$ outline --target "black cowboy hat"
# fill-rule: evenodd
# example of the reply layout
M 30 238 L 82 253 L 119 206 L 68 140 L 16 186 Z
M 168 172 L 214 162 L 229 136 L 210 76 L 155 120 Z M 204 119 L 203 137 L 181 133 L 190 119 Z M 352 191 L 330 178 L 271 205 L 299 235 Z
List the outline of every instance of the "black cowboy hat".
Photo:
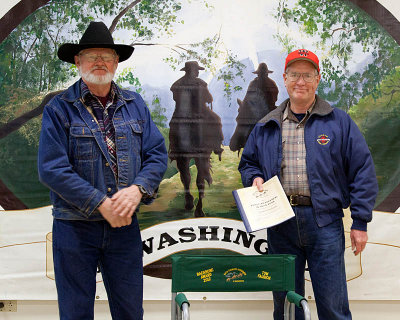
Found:
M 115 50 L 119 57 L 119 62 L 125 61 L 130 57 L 134 50 L 132 46 L 121 44 L 114 44 L 112 36 L 109 30 L 103 22 L 90 22 L 79 43 L 80 44 L 69 43 L 65 43 L 60 46 L 57 54 L 60 60 L 70 63 L 74 64 L 74 56 L 78 54 L 82 50 L 90 48 L 110 48 Z
M 257 70 L 251 73 L 257 74 L 264 73 L 273 73 L 273 71 L 269 70 L 267 64 L 265 63 L 260 63 Z
M 187 71 L 193 68 L 195 68 L 199 70 L 205 70 L 205 68 L 200 66 L 199 65 L 197 61 L 187 61 L 189 62 L 185 62 L 185 67 L 179 70 L 182 71 Z

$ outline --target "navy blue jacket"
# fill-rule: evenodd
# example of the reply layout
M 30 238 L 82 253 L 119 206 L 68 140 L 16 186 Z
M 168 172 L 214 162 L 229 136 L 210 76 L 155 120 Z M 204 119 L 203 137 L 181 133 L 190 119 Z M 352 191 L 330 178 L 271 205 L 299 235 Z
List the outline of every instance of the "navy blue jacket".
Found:
M 306 164 L 312 203 L 316 216 L 317 224 L 322 227 L 337 219 L 343 217 L 343 208 L 350 206 L 353 222 L 352 229 L 367 231 L 367 224 L 372 218 L 372 212 L 377 194 L 378 188 L 373 161 L 369 149 L 363 136 L 348 114 L 341 110 L 330 106 L 327 102 L 316 96 L 316 103 L 304 127 L 304 136 L 306 151 Z M 282 154 L 282 143 L 281 126 L 284 110 L 289 100 L 285 100 L 278 108 L 271 112 L 257 123 L 250 135 L 244 148 L 239 167 L 244 187 L 251 186 L 255 177 L 262 177 L 265 181 L 276 175 L 280 177 Z
M 38 169 L 40 181 L 50 189 L 50 195 L 53 206 L 53 214 L 56 218 L 71 220 L 104 220 L 97 208 L 107 196 L 110 197 L 119 190 L 134 184 L 141 185 L 150 197 L 143 201 L 149 203 L 155 195 L 167 166 L 167 154 L 163 137 L 152 120 L 148 109 L 140 95 L 130 91 L 117 89 L 119 97 L 113 119 L 115 130 L 115 139 L 117 154 L 118 177 L 115 176 L 111 166 L 111 161 L 104 138 L 99 126 L 81 100 L 80 80 L 62 93 L 54 97 L 44 108 L 38 156 Z

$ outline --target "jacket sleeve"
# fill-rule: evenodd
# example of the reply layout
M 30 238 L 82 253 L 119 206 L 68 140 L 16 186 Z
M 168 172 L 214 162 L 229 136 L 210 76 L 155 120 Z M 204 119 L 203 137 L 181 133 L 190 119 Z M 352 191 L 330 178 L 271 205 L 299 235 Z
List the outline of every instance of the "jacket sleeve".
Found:
M 146 204 L 153 202 L 157 195 L 158 187 L 166 170 L 167 166 L 168 157 L 163 136 L 153 121 L 150 114 L 149 110 L 146 106 L 140 95 L 136 95 L 137 98 L 144 107 L 145 119 L 142 140 L 142 152 L 141 150 L 142 158 L 141 169 L 135 178 L 133 184 L 142 186 L 148 195 L 149 196 L 143 198 L 142 202 Z
M 372 157 L 367 144 L 362 134 L 352 119 L 348 116 L 347 131 L 344 136 L 346 143 L 343 143 L 345 156 L 345 165 L 348 181 L 348 185 L 350 197 L 350 207 L 353 223 L 351 228 L 364 231 L 367 231 L 367 223 L 372 220 L 372 211 L 374 207 L 375 201 L 378 191 L 378 187 L 375 170 Z
M 44 110 L 43 114 L 38 156 L 38 172 L 40 182 L 56 193 L 63 199 L 83 213 L 88 217 L 104 200 L 106 196 L 88 182 L 79 176 L 73 169 L 68 156 L 69 141 L 68 124 L 65 118 L 60 112 L 56 112 L 51 106 L 47 105 Z
M 258 156 L 259 152 L 258 151 L 258 147 L 256 142 L 256 138 L 258 130 L 256 125 L 249 136 L 244 148 L 239 165 L 238 169 L 241 174 L 242 182 L 243 186 L 246 187 L 252 186 L 253 181 L 256 177 L 260 177 L 265 180 Z

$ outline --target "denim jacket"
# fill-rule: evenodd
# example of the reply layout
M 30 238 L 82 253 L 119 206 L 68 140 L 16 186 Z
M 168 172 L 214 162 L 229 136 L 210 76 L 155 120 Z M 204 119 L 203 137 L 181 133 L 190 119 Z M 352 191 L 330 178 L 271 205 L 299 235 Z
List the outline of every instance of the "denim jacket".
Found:
M 106 197 L 110 197 L 119 190 L 134 184 L 142 186 L 149 196 L 142 202 L 151 203 L 155 197 L 167 165 L 167 154 L 163 137 L 152 120 L 148 109 L 140 95 L 136 93 L 118 88 L 119 97 L 113 119 L 117 153 L 118 177 L 114 175 L 108 150 L 101 131 L 96 121 L 81 100 L 80 79 L 65 91 L 52 99 L 44 108 L 38 155 L 38 164 L 39 180 L 50 189 L 50 196 L 53 207 L 53 214 L 55 218 L 71 220 L 104 220 L 97 208 Z
M 327 102 L 316 96 L 316 103 L 305 125 L 304 132 L 307 172 L 313 207 L 318 225 L 322 227 L 343 216 L 343 209 L 350 205 L 353 221 L 352 229 L 367 231 L 367 222 L 372 220 L 372 212 L 377 194 L 378 188 L 373 161 L 365 140 L 357 126 L 345 112 L 339 109 L 331 107 Z M 287 99 L 278 108 L 271 112 L 257 123 L 250 135 L 244 148 L 239 167 L 244 187 L 251 186 L 255 177 L 262 177 L 265 181 L 276 175 L 280 177 L 282 157 L 282 143 L 281 126 L 283 113 L 288 101 Z

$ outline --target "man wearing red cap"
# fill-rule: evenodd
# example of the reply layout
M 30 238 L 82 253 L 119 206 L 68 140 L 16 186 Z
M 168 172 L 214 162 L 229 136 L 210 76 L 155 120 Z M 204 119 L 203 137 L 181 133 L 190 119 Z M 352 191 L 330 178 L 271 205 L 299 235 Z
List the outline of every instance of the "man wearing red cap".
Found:
M 367 224 L 372 218 L 372 213 L 378 189 L 373 162 L 366 142 L 356 125 L 344 111 L 333 107 L 315 94 L 321 77 L 318 57 L 309 50 L 299 49 L 289 54 L 286 59 L 283 77 L 289 98 L 276 109 L 260 120 L 251 133 L 244 149 L 239 166 L 244 186 L 256 186 L 261 192 L 263 183 L 274 176 L 278 176 L 295 214 L 294 218 L 268 229 L 268 249 L 270 254 L 296 254 L 296 292 L 304 296 L 304 275 L 306 262 L 311 277 L 319 319 L 351 319 L 348 300 L 344 259 L 345 242 L 342 219 L 343 215 L 343 208 L 350 206 L 353 222 L 350 233 L 352 248 L 356 256 L 364 250 L 367 240 Z M 274 319 L 283 319 L 283 309 L 285 292 L 274 292 Z M 303 313 L 296 309 L 296 319 L 304 319 Z
M 167 155 L 163 137 L 151 119 L 149 110 L 139 94 L 119 88 L 112 80 L 119 62 L 129 59 L 134 47 L 114 43 L 110 32 L 103 22 L 91 22 L 78 44 L 66 43 L 59 47 L 58 56 L 61 60 L 76 65 L 81 76 L 77 82 L 51 100 L 44 108 L 38 158 L 39 180 L 50 189 L 50 196 L 53 207 L 53 258 L 60 316 L 61 320 L 93 320 L 97 268 L 101 271 L 108 298 L 112 319 L 143 320 L 143 283 L 142 242 L 136 213 L 141 202 L 148 204 L 156 197 L 159 184 L 166 169 Z

